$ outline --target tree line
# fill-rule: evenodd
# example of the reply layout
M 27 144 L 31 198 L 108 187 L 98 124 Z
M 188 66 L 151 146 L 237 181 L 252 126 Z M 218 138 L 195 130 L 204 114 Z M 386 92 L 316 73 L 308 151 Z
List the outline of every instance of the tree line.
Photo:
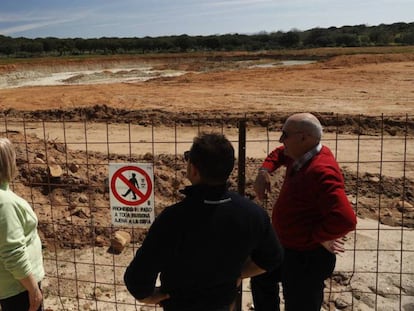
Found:
M 315 28 L 305 31 L 293 30 L 286 32 L 281 31 L 273 32 L 262 32 L 255 34 L 232 34 L 201 36 L 190 36 L 185 34 L 176 36 L 144 37 L 122 38 L 112 37 L 92 38 L 88 39 L 82 38 L 58 38 L 52 37 L 31 39 L 22 37 L 16 38 L 0 35 L 0 57 L 60 56 L 67 55 L 112 54 L 133 54 L 202 51 L 250 51 L 284 49 L 292 49 L 326 47 L 356 47 L 402 45 L 414 45 L 414 23 L 402 23 L 382 24 L 375 26 L 364 25 L 322 28 Z

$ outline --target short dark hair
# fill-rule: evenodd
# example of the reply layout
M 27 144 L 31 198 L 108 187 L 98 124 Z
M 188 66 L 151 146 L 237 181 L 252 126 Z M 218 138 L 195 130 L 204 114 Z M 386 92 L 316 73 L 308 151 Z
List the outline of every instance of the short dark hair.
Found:
M 233 147 L 229 140 L 222 134 L 216 133 L 200 133 L 199 136 L 195 137 L 189 155 L 189 160 L 198 170 L 200 174 L 202 182 L 208 184 L 222 184 L 226 182 L 233 169 L 235 160 Z

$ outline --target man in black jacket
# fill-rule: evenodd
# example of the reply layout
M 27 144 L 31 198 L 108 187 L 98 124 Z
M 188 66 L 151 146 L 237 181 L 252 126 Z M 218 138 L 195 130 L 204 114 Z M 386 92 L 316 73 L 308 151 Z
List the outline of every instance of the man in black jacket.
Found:
M 192 148 L 184 154 L 187 164 L 187 176 L 192 185 L 185 188 L 182 192 L 186 197 L 181 201 L 167 208 L 156 218 L 145 239 L 126 271 L 124 277 L 125 284 L 132 295 L 141 302 L 152 304 L 159 304 L 167 311 L 223 311 L 229 309 L 236 296 L 241 279 L 257 275 L 275 269 L 282 261 L 283 251 L 272 227 L 268 216 L 262 208 L 238 194 L 227 189 L 227 180 L 234 167 L 234 149 L 224 135 L 212 133 L 204 134 L 194 138 Z M 156 281 L 160 274 L 161 287 L 156 287 Z

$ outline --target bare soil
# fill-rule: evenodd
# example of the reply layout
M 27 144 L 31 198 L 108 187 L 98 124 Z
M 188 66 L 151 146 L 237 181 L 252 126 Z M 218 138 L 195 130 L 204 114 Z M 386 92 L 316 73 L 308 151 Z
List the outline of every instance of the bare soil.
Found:
M 337 132 L 349 135 L 385 135 L 390 137 L 412 135 L 414 128 L 412 117 L 414 102 L 414 53 L 362 54 L 329 57 L 319 50 L 297 56 L 302 59 L 319 59 L 313 64 L 286 66 L 274 66 L 278 61 L 275 56 L 240 53 L 171 55 L 145 57 L 93 58 L 77 62 L 64 59 L 41 59 L 0 66 L 0 72 L 6 73 L 43 72 L 58 72 L 127 66 L 142 64 L 161 70 L 180 70 L 188 73 L 175 77 L 163 77 L 132 83 L 76 84 L 24 87 L 0 89 L 0 106 L 7 119 L 81 121 L 118 123 L 133 122 L 143 126 L 170 126 L 177 122 L 190 127 L 198 123 L 235 127 L 240 117 L 246 117 L 251 126 L 266 126 L 271 130 L 278 131 L 286 118 L 291 112 L 306 111 L 314 112 L 321 120 L 327 132 Z M 31 150 L 20 150 L 21 176 L 24 187 L 35 187 L 31 190 L 34 201 L 66 206 L 51 213 L 48 204 L 39 204 L 40 221 L 50 219 L 65 223 L 80 223 L 78 236 L 71 228 L 55 230 L 50 224 L 41 224 L 41 230 L 46 238 L 53 238 L 53 243 L 63 247 L 79 247 L 90 242 L 90 236 L 82 232 L 92 216 L 98 228 L 110 228 L 105 183 L 108 169 L 100 164 L 108 160 L 104 152 L 96 152 L 88 164 L 97 163 L 96 168 L 83 171 L 83 165 L 77 173 L 70 173 L 64 163 L 71 160 L 84 163 L 85 154 L 79 150 L 66 150 L 64 146 L 52 141 L 47 156 L 55 158 L 67 172 L 58 180 L 52 180 L 56 185 L 51 187 L 46 164 L 26 165 L 38 156 L 35 146 L 44 144 L 42 137 L 32 138 L 33 143 L 29 145 Z M 155 176 L 156 194 L 159 203 L 158 210 L 177 199 L 177 189 L 186 183 L 183 164 L 177 167 L 175 154 L 167 155 L 154 159 L 160 176 Z M 400 189 L 401 181 L 395 176 L 383 176 L 381 186 L 386 206 L 383 210 L 385 223 L 395 225 L 402 224 L 401 213 L 396 206 L 396 201 L 404 192 L 406 201 L 413 203 L 412 182 L 412 167 L 409 163 L 406 185 L 407 190 Z M 373 206 L 378 205 L 378 183 L 371 182 L 377 177 L 371 172 L 365 172 L 360 186 L 363 197 L 370 198 Z M 251 187 L 256 168 L 265 155 L 253 154 L 248 165 L 253 171 L 247 173 L 247 186 Z M 377 211 L 371 207 L 369 198 L 358 212 L 369 217 L 378 217 Z M 356 171 L 343 169 L 350 189 L 355 189 Z M 97 229 L 93 234 L 108 239 L 111 233 L 109 229 Z M 79 209 L 77 196 L 88 195 L 88 201 Z M 125 155 L 115 155 L 113 160 L 132 160 Z M 414 222 L 412 217 L 408 217 L 403 225 L 412 227 Z M 10 138 L 22 141 L 21 132 L 17 131 Z M 248 188 L 248 195 L 254 198 L 252 190 Z M 29 189 L 21 189 L 21 193 L 28 193 Z M 76 132 L 66 134 L 76 136 Z
M 177 122 L 182 126 L 183 135 L 192 135 L 197 124 L 235 128 L 239 119 L 246 117 L 252 127 L 267 127 L 276 134 L 286 117 L 293 112 L 306 111 L 313 112 L 321 119 L 327 133 L 340 133 L 345 138 L 360 135 L 376 137 L 383 135 L 394 138 L 412 137 L 414 132 L 414 51 L 410 53 L 344 55 L 335 57 L 300 55 L 301 59 L 319 59 L 316 63 L 293 66 L 256 66 L 269 64 L 269 57 L 232 54 L 187 56 L 165 56 L 145 58 L 91 59 L 83 63 L 58 60 L 22 62 L 0 66 L 0 72 L 49 71 L 95 68 L 108 68 L 134 63 L 146 63 L 160 70 L 171 69 L 189 72 L 181 76 L 156 78 L 144 82 L 40 86 L 0 89 L 0 109 L 10 123 L 23 118 L 27 123 L 38 120 L 85 121 L 97 123 L 133 123 L 146 128 L 150 125 L 167 128 Z M 59 140 L 47 140 L 37 135 L 25 135 L 24 131 L 8 125 L 8 137 L 17 143 L 18 161 L 20 174 L 14 186 L 17 193 L 29 195 L 39 219 L 39 228 L 46 248 L 50 250 L 81 248 L 94 245 L 107 247 L 114 230 L 110 225 L 107 179 L 108 173 L 107 162 L 151 160 L 156 164 L 155 179 L 156 213 L 180 198 L 178 190 L 186 184 L 184 159 L 170 150 L 154 156 L 149 153 L 135 154 L 131 157 L 128 153 L 108 154 L 99 150 L 87 151 L 68 147 Z M 358 199 L 358 216 L 365 218 L 379 219 L 383 224 L 414 228 L 414 210 L 397 203 L 402 200 L 410 204 L 414 204 L 413 181 L 412 147 L 407 149 L 397 148 L 398 158 L 406 152 L 408 163 L 405 173 L 379 175 L 368 170 L 358 171 L 352 166 L 343 168 L 350 200 L 355 206 Z M 246 178 L 247 195 L 255 200 L 252 185 L 256 171 L 265 153 L 252 153 L 247 160 Z M 50 178 L 47 162 L 53 157 L 65 172 L 58 178 Z M 273 176 L 274 191 L 266 206 L 269 211 L 282 179 L 281 171 Z M 133 243 L 139 243 L 146 234 L 143 230 L 130 230 Z M 237 167 L 230 180 L 232 188 L 237 189 Z M 71 141 L 78 139 L 74 130 L 66 140 Z M 73 163 L 78 163 L 76 170 L 70 168 Z M 392 167 L 389 172 L 395 172 L 396 168 Z
M 108 68 L 124 64 L 139 63 L 149 64 L 161 70 L 165 69 L 186 70 L 187 74 L 177 77 L 168 77 L 150 80 L 142 83 L 123 83 L 88 85 L 73 85 L 17 88 L 0 90 L 0 109 L 14 109 L 32 111 L 47 109 L 67 110 L 76 107 L 86 108 L 101 105 L 133 111 L 157 110 L 174 113 L 224 114 L 233 113 L 286 113 L 305 110 L 323 113 L 360 114 L 399 114 L 412 113 L 414 92 L 413 86 L 414 76 L 414 47 L 412 53 L 345 55 L 323 59 L 313 64 L 297 66 L 265 67 L 252 67 L 247 65 L 275 63 L 277 59 L 245 55 L 237 57 L 231 54 L 207 56 L 201 55 L 181 57 L 173 55 L 156 58 L 115 59 L 90 59 L 84 62 L 75 63 L 63 60 L 44 61 L 12 64 L 0 66 L 0 72 L 32 70 L 68 70 L 68 68 Z M 307 55 L 311 60 L 315 55 Z

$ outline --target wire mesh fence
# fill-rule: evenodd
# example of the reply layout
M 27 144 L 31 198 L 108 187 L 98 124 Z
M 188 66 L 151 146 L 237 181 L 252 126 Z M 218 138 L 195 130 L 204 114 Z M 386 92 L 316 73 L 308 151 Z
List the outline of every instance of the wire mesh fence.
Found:
M 162 310 L 158 307 L 140 304 L 128 294 L 123 283 L 123 273 L 146 234 L 147 228 L 119 227 L 112 224 L 110 210 L 108 168 L 111 163 L 152 163 L 154 168 L 155 215 L 159 214 L 165 207 L 181 199 L 179 190 L 190 183 L 186 180 L 183 152 L 190 147 L 194 136 L 203 131 L 217 131 L 225 134 L 234 145 L 239 163 L 235 168 L 230 179 L 230 186 L 255 201 L 253 184 L 257 171 L 266 155 L 277 145 L 284 118 L 245 115 L 235 119 L 220 118 L 207 120 L 197 116 L 190 120 L 171 120 L 166 126 L 153 121 L 142 124 L 131 122 L 47 120 L 3 117 L 0 132 L 16 145 L 19 174 L 12 185 L 14 191 L 29 201 L 39 218 L 39 231 L 42 239 L 46 276 L 42 284 L 45 300 L 45 310 Z M 324 127 L 323 143 L 333 151 L 342 169 L 345 178 L 347 195 L 359 218 L 357 230 L 347 235 L 346 252 L 339 256 L 334 274 L 326 283 L 324 310 L 414 310 L 414 194 L 413 189 L 414 169 L 414 116 L 341 116 L 329 114 L 318 115 Z M 272 174 L 272 195 L 264 202 L 257 202 L 270 213 L 283 179 L 283 169 Z M 110 249 L 111 241 L 118 230 L 130 233 L 131 241 L 120 254 Z M 244 280 L 240 310 L 253 310 L 249 283 Z M 242 134 L 240 124 L 246 124 Z

